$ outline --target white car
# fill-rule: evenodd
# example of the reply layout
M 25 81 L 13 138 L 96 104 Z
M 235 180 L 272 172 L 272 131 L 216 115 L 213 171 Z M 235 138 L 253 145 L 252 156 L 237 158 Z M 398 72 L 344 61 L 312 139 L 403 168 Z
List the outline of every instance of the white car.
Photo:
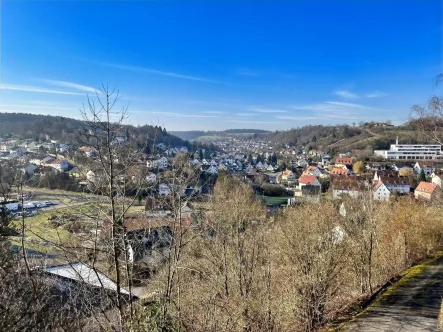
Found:
M 42 203 L 38 204 L 35 206 L 38 208 L 43 208 L 47 206 L 46 204 Z
M 23 205 L 23 208 L 26 209 L 32 209 L 36 207 L 33 203 L 27 203 Z
M 44 205 L 49 206 L 54 205 L 54 203 L 50 201 L 45 201 L 41 204 L 46 204 Z

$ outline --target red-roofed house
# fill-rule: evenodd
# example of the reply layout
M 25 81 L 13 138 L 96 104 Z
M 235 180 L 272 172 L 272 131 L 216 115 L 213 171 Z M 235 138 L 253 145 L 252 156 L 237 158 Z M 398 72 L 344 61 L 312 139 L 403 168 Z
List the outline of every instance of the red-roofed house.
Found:
M 306 185 L 317 186 L 321 186 L 320 182 L 319 181 L 315 176 L 306 174 L 303 174 L 299 179 L 299 189 Z
M 421 200 L 432 200 L 432 199 L 435 195 L 437 191 L 438 186 L 434 183 L 430 183 L 422 181 L 419 184 L 415 190 L 414 195 L 415 193 L 415 198 Z

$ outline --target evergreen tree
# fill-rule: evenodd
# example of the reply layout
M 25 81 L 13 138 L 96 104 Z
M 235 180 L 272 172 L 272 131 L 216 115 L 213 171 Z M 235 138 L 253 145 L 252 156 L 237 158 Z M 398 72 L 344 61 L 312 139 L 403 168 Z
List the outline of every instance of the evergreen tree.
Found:
M 422 181 L 426 182 L 426 176 L 424 172 L 424 168 L 423 170 L 422 168 L 419 176 L 419 180 L 420 182 Z

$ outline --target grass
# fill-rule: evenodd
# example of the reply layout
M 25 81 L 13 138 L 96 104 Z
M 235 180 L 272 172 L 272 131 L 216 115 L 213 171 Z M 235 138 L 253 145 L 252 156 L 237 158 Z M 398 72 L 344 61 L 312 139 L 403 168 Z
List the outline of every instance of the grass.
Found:
M 287 204 L 288 199 L 293 197 L 291 196 L 275 196 L 277 197 L 271 196 L 262 196 L 260 197 L 264 199 L 265 204 L 270 205 L 276 205 Z

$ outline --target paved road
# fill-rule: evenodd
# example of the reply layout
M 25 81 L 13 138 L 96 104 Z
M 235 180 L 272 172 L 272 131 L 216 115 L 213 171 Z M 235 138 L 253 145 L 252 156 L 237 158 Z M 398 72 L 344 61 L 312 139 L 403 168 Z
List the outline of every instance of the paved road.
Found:
M 380 301 L 372 305 L 359 316 L 344 327 L 342 331 L 360 331 L 364 332 L 387 331 L 438 331 L 437 326 L 438 315 L 443 295 L 443 256 L 431 262 L 422 273 L 420 273 L 404 282 L 400 281 L 398 286 L 394 286 L 392 292 L 384 296 L 382 295 Z

